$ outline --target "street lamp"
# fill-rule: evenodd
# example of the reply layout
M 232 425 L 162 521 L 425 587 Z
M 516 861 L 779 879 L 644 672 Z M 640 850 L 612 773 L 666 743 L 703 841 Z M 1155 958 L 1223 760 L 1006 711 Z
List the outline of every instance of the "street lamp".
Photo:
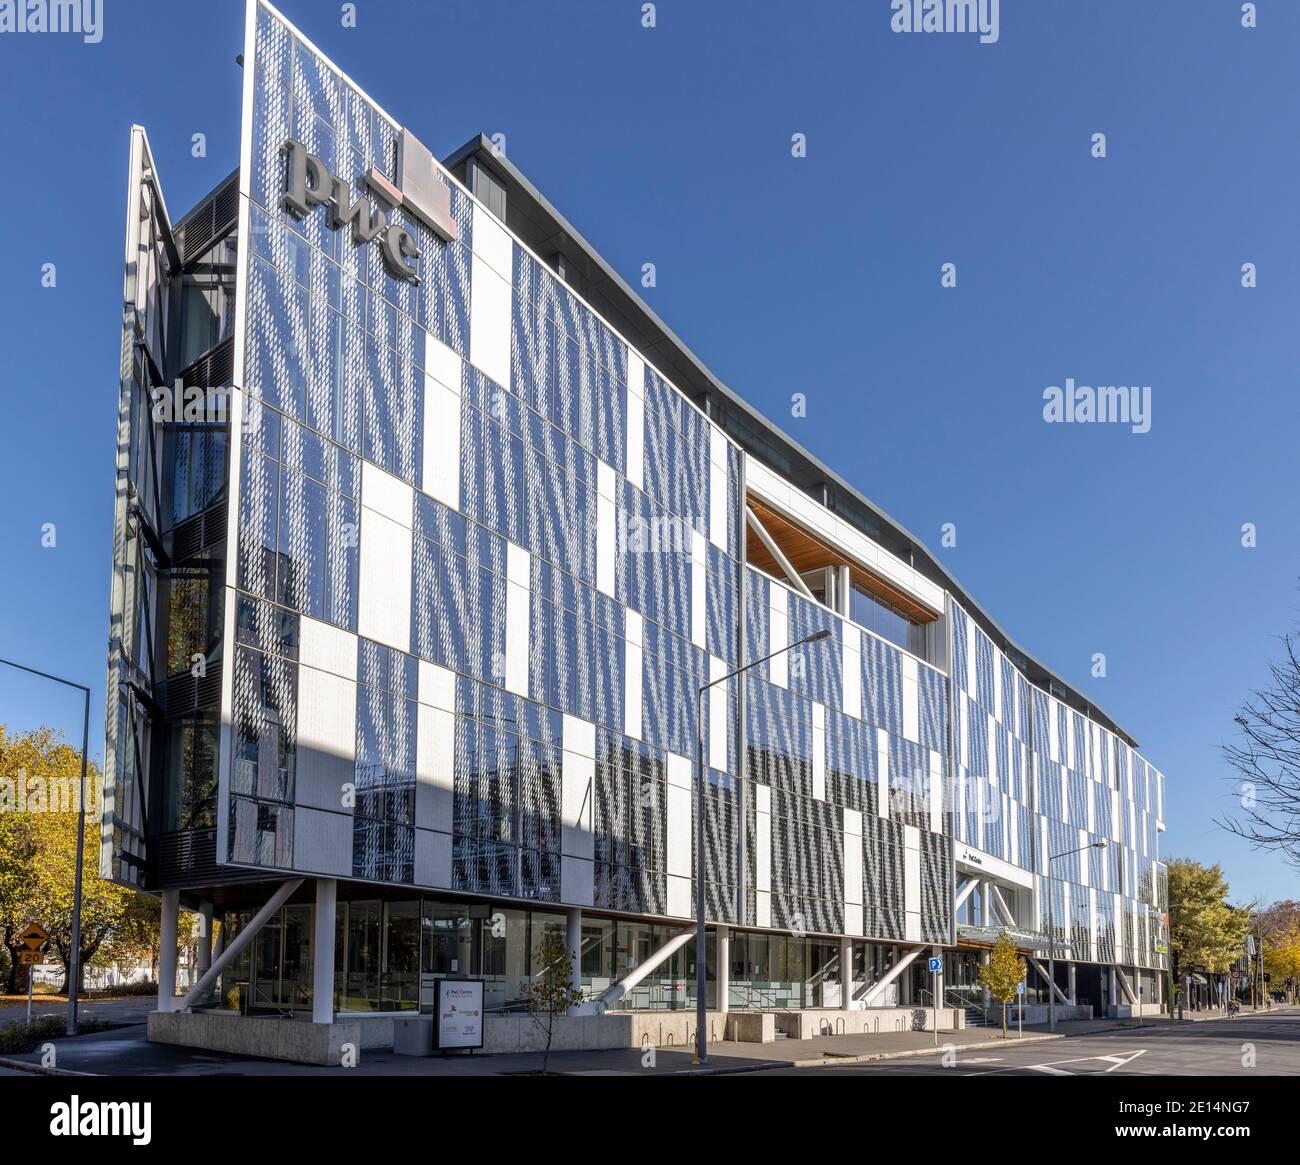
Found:
M 696 750 L 697 819 L 696 830 L 696 949 L 697 1027 L 695 1063 L 707 1064 L 706 951 L 705 902 L 705 877 L 706 873 L 704 821 L 706 805 L 702 723 L 704 694 L 711 688 L 797 647 L 827 639 L 832 635 L 830 629 L 822 629 L 707 683 L 697 689 Z
M 1049 981 L 1048 988 L 1049 1031 L 1055 1031 L 1055 993 L 1056 989 L 1054 977 L 1055 937 L 1053 911 L 1053 898 L 1050 886 L 1051 876 L 1051 863 L 1060 858 L 1094 848 L 1105 849 L 1107 844 L 1103 839 L 1091 844 L 1048 856 L 1047 884 L 1049 941 Z
M 77 1015 L 80 973 L 80 918 L 82 899 L 82 877 L 85 825 L 85 805 L 87 789 L 87 761 L 90 707 L 90 689 L 85 686 L 7 659 L 0 659 L 0 663 L 76 689 L 83 693 L 84 704 L 78 827 L 70 959 L 68 969 L 68 989 L 69 1005 L 67 1035 L 74 1036 L 77 1032 Z

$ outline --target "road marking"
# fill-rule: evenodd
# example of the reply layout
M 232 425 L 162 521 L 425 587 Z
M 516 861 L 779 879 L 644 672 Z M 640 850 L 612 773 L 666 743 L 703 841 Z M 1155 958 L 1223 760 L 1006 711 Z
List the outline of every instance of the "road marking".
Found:
M 1139 1049 L 1125 1055 L 1102 1055 L 1087 1057 L 1080 1057 L 1038 1064 L 1011 1066 L 981 1074 L 997 1074 L 1018 1071 L 1034 1071 L 1052 1075 L 1070 1076 L 1079 1074 L 1059 1068 L 1058 1065 L 1076 1064 L 1094 1061 L 1110 1062 L 1111 1066 L 1105 1069 L 1102 1074 L 1110 1073 L 1123 1066 L 1145 1053 L 1146 1049 Z
M 1115 1071 L 1116 1069 L 1129 1063 L 1140 1055 L 1145 1054 L 1146 1049 L 1140 1049 L 1125 1055 L 1115 1055 L 1099 1056 L 1094 1058 L 1112 1062 L 1113 1066 L 1105 1070 L 1107 1073 Z

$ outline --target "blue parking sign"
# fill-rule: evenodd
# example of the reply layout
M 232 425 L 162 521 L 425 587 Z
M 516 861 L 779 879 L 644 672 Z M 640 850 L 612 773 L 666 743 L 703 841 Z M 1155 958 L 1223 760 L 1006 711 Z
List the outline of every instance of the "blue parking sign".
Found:
M 928 969 L 932 972 L 942 972 L 943 962 L 941 957 L 930 957 L 928 963 Z

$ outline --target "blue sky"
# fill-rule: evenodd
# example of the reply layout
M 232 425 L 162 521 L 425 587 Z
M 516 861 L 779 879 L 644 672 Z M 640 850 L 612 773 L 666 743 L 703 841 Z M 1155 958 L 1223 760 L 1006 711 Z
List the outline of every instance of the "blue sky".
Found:
M 956 524 L 958 540 L 942 559 L 1012 636 L 1125 725 L 1168 779 L 1166 853 L 1223 862 L 1237 896 L 1300 897 L 1298 875 L 1214 828 L 1211 817 L 1230 807 L 1219 746 L 1296 618 L 1300 537 L 1296 471 L 1300 169 L 1294 149 L 1300 4 L 1262 0 L 1257 31 L 1242 30 L 1237 0 L 1002 0 L 997 44 L 968 35 L 892 34 L 888 0 L 791 4 L 663 0 L 650 30 L 634 0 L 575 2 L 359 0 L 357 28 L 344 29 L 334 2 L 283 0 L 282 11 L 375 98 L 443 156 L 479 130 L 505 134 L 507 153 L 631 283 L 653 261 L 658 281 L 645 298 L 718 375 L 937 550 L 942 523 Z M 148 128 L 170 209 L 176 217 L 236 166 L 243 4 L 107 0 L 102 44 L 56 35 L 0 36 L 0 146 L 11 192 L 0 226 L 5 456 L 0 461 L 0 653 L 93 685 L 92 753 L 101 753 L 128 126 Z M 1042 391 L 1065 382 L 1151 385 L 1152 429 L 1043 423 Z M 78 696 L 0 671 L 0 721 L 80 729 Z M 1242 263 L 1258 264 L 1258 288 L 1240 287 Z M 957 288 L 940 288 L 942 263 L 957 264 Z M 57 264 L 57 287 L 40 287 L 42 263 Z M 1243 522 L 1257 524 L 1258 547 L 1241 547 Z M 1094 132 L 1107 134 L 1107 158 L 1090 156 Z M 789 415 L 794 392 L 807 394 L 807 417 Z M 807 158 L 790 156 L 793 133 L 807 135 Z M 1089 675 L 1093 653 L 1106 653 L 1107 677 Z M 207 134 L 207 157 L 191 157 L 193 133 Z M 57 546 L 41 548 L 45 522 L 56 523 Z

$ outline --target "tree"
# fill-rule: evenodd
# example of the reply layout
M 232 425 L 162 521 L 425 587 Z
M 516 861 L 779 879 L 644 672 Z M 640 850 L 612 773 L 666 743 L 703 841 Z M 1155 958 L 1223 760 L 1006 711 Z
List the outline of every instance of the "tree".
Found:
M 1240 958 L 1251 921 L 1249 911 L 1231 906 L 1227 900 L 1229 890 L 1220 865 L 1206 866 L 1190 858 L 1177 858 L 1167 862 L 1169 910 L 1169 940 L 1171 973 L 1177 989 L 1181 990 L 1184 967 L 1198 965 L 1212 972 L 1225 972 Z
M 980 967 L 978 979 L 980 986 L 988 990 L 991 996 L 1002 1004 L 1002 1023 L 1004 1040 L 1007 1036 L 1007 1007 L 1018 993 L 1018 986 L 1025 977 L 1027 968 L 1025 959 L 1019 955 L 1014 942 L 1005 934 L 1000 934 L 987 963 Z
M 30 895 L 30 871 L 35 857 L 35 844 L 29 814 L 0 811 L 0 933 L 7 956 L 4 994 L 17 994 L 25 990 L 28 969 L 19 965 L 17 952 L 25 946 L 16 937 L 35 917 Z M 5 729 L 0 725 L 0 743 Z
M 51 933 L 50 951 L 60 959 L 66 971 L 70 963 L 81 764 L 80 754 L 49 727 L 14 736 L 0 725 L 0 926 L 13 963 L 17 933 L 30 921 L 40 921 Z M 87 772 L 87 842 L 83 854 L 80 965 L 82 973 L 126 915 L 138 893 L 100 878 L 98 835 L 100 775 L 92 764 Z M 15 973 L 11 965 L 8 988 L 15 986 Z
M 564 935 L 556 929 L 547 929 L 535 952 L 535 963 L 542 969 L 522 988 L 530 1016 L 546 1036 L 546 1045 L 543 1058 L 542 1073 L 546 1075 L 553 1034 L 555 1017 L 582 1002 L 582 993 L 573 985 L 573 954 L 566 949 Z
M 1254 694 L 1233 718 L 1240 731 L 1241 741 L 1223 746 L 1224 756 L 1241 778 L 1234 783 L 1240 806 L 1239 815 L 1218 820 L 1219 826 L 1251 842 L 1257 848 L 1271 849 L 1282 854 L 1287 861 L 1300 870 L 1300 635 L 1292 631 L 1283 636 L 1283 659 L 1269 665 L 1270 685 Z
M 1274 904 L 1258 912 L 1256 918 L 1263 940 L 1264 968 L 1272 976 L 1269 988 L 1275 991 L 1284 991 L 1289 1002 L 1295 998 L 1296 984 L 1300 982 L 1300 901 L 1286 900 Z

